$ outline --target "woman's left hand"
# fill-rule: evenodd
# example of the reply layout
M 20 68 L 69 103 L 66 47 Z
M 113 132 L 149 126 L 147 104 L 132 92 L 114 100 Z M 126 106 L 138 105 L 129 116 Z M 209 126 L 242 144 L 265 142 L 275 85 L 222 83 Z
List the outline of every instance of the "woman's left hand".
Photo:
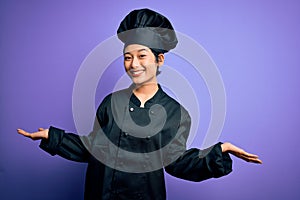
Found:
M 262 162 L 258 157 L 257 155 L 249 153 L 238 147 L 228 142 L 224 142 L 226 143 L 221 144 L 222 152 L 226 152 L 231 154 L 248 162 L 256 163 L 258 164 L 262 164 Z

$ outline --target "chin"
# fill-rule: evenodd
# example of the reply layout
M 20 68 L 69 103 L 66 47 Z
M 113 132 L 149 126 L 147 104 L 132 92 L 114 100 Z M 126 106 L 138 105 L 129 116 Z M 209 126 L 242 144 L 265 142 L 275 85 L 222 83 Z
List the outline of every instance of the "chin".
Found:
M 133 84 L 138 85 L 142 85 L 144 82 L 145 81 L 137 80 L 132 79 Z

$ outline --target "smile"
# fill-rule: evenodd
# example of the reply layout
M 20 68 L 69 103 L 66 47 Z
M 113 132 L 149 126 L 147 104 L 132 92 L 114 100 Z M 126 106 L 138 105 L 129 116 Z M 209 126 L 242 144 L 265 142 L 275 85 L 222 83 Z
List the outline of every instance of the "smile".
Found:
M 145 70 L 130 70 L 130 74 L 134 77 L 140 76 L 144 71 Z

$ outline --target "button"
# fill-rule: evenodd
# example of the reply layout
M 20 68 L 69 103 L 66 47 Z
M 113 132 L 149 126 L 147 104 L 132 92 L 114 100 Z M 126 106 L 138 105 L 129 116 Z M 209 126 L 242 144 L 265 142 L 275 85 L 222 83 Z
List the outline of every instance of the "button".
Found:
M 131 107 L 129 110 L 132 112 L 134 111 L 134 108 Z
M 127 132 L 124 132 L 124 135 L 125 137 L 129 135 Z
M 149 140 L 150 140 L 150 136 L 147 136 L 146 139 Z

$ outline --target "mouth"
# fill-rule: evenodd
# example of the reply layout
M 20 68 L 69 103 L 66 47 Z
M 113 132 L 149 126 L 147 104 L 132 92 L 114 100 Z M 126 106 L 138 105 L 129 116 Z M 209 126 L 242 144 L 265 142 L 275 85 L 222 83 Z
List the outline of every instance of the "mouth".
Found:
M 131 70 L 129 71 L 131 76 L 133 77 L 137 77 L 141 75 L 144 71 L 145 70 Z

